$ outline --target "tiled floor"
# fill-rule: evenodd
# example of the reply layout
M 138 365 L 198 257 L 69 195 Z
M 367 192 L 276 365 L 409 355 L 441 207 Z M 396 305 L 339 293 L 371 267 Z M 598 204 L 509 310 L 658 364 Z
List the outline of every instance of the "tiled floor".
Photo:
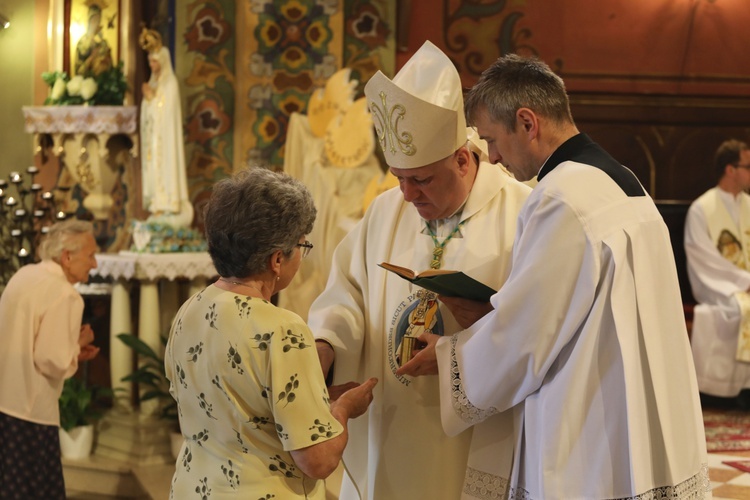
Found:
M 726 499 L 739 500 L 750 500 L 750 473 L 743 472 L 733 467 L 723 464 L 724 461 L 729 461 L 750 460 L 750 451 L 743 452 L 726 452 L 709 454 L 709 474 L 711 481 L 712 491 L 714 500 L 722 500 Z
M 745 473 L 733 467 L 723 464 L 724 461 L 750 460 L 750 451 L 743 452 L 725 452 L 713 454 L 709 454 L 709 472 L 714 500 L 750 500 L 750 473 Z M 142 475 L 139 480 L 146 490 L 151 493 L 150 498 L 161 500 L 168 498 L 169 480 L 172 474 L 167 472 L 165 467 L 161 467 L 158 474 Z M 341 482 L 341 471 L 337 470 L 328 482 L 327 500 L 333 500 L 337 497 L 333 492 Z M 114 498 L 97 495 L 75 492 L 69 492 L 68 500 L 101 500 Z

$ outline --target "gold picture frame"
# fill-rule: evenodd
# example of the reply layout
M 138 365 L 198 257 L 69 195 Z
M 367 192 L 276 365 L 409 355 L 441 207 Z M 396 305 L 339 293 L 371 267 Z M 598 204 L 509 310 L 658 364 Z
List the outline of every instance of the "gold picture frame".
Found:
M 71 76 L 97 72 L 97 68 L 103 65 L 114 63 L 119 60 L 120 20 L 120 0 L 65 0 L 66 22 L 66 69 Z

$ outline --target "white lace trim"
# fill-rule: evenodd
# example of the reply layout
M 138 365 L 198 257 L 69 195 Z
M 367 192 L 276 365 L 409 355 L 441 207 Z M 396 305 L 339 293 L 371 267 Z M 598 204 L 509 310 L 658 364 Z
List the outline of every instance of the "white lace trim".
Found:
M 467 466 L 464 482 L 463 492 L 475 498 L 483 500 L 504 499 L 507 491 L 509 482 L 508 478 L 491 474 Z
M 695 500 L 704 499 L 711 489 L 708 471 L 708 464 L 702 464 L 700 472 L 688 479 L 677 485 L 658 487 L 641 494 L 629 497 L 623 497 L 610 500 Z M 512 500 L 533 500 L 528 491 L 522 488 L 511 488 L 508 498 Z
M 460 375 L 456 355 L 455 348 L 457 340 L 457 336 L 455 335 L 450 338 L 451 346 L 451 375 L 452 397 L 452 406 L 460 418 L 465 422 L 475 424 L 483 421 L 500 412 L 493 407 L 483 410 L 473 405 L 468 399 L 464 390 Z

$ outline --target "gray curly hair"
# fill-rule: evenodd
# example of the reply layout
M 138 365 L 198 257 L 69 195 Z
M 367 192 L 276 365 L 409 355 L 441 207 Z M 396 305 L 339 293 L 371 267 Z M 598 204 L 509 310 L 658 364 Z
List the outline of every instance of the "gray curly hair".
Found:
M 218 273 L 223 276 L 232 276 L 243 278 L 267 271 L 267 259 L 275 251 L 280 249 L 289 257 L 301 238 L 312 230 L 316 214 L 316 210 L 311 194 L 302 183 L 286 174 L 272 171 L 262 167 L 251 167 L 217 183 L 204 210 L 205 230 L 209 254 Z

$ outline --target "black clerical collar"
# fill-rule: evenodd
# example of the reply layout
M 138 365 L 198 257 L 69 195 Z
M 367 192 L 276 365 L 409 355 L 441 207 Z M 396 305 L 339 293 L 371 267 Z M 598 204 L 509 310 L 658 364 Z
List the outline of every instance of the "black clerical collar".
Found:
M 643 188 L 637 178 L 630 170 L 623 166 L 612 157 L 602 148 L 583 133 L 579 133 L 566 141 L 550 156 L 542 167 L 537 177 L 539 181 L 556 167 L 567 161 L 572 161 L 594 167 L 604 171 L 629 197 L 640 196 L 646 196 Z

